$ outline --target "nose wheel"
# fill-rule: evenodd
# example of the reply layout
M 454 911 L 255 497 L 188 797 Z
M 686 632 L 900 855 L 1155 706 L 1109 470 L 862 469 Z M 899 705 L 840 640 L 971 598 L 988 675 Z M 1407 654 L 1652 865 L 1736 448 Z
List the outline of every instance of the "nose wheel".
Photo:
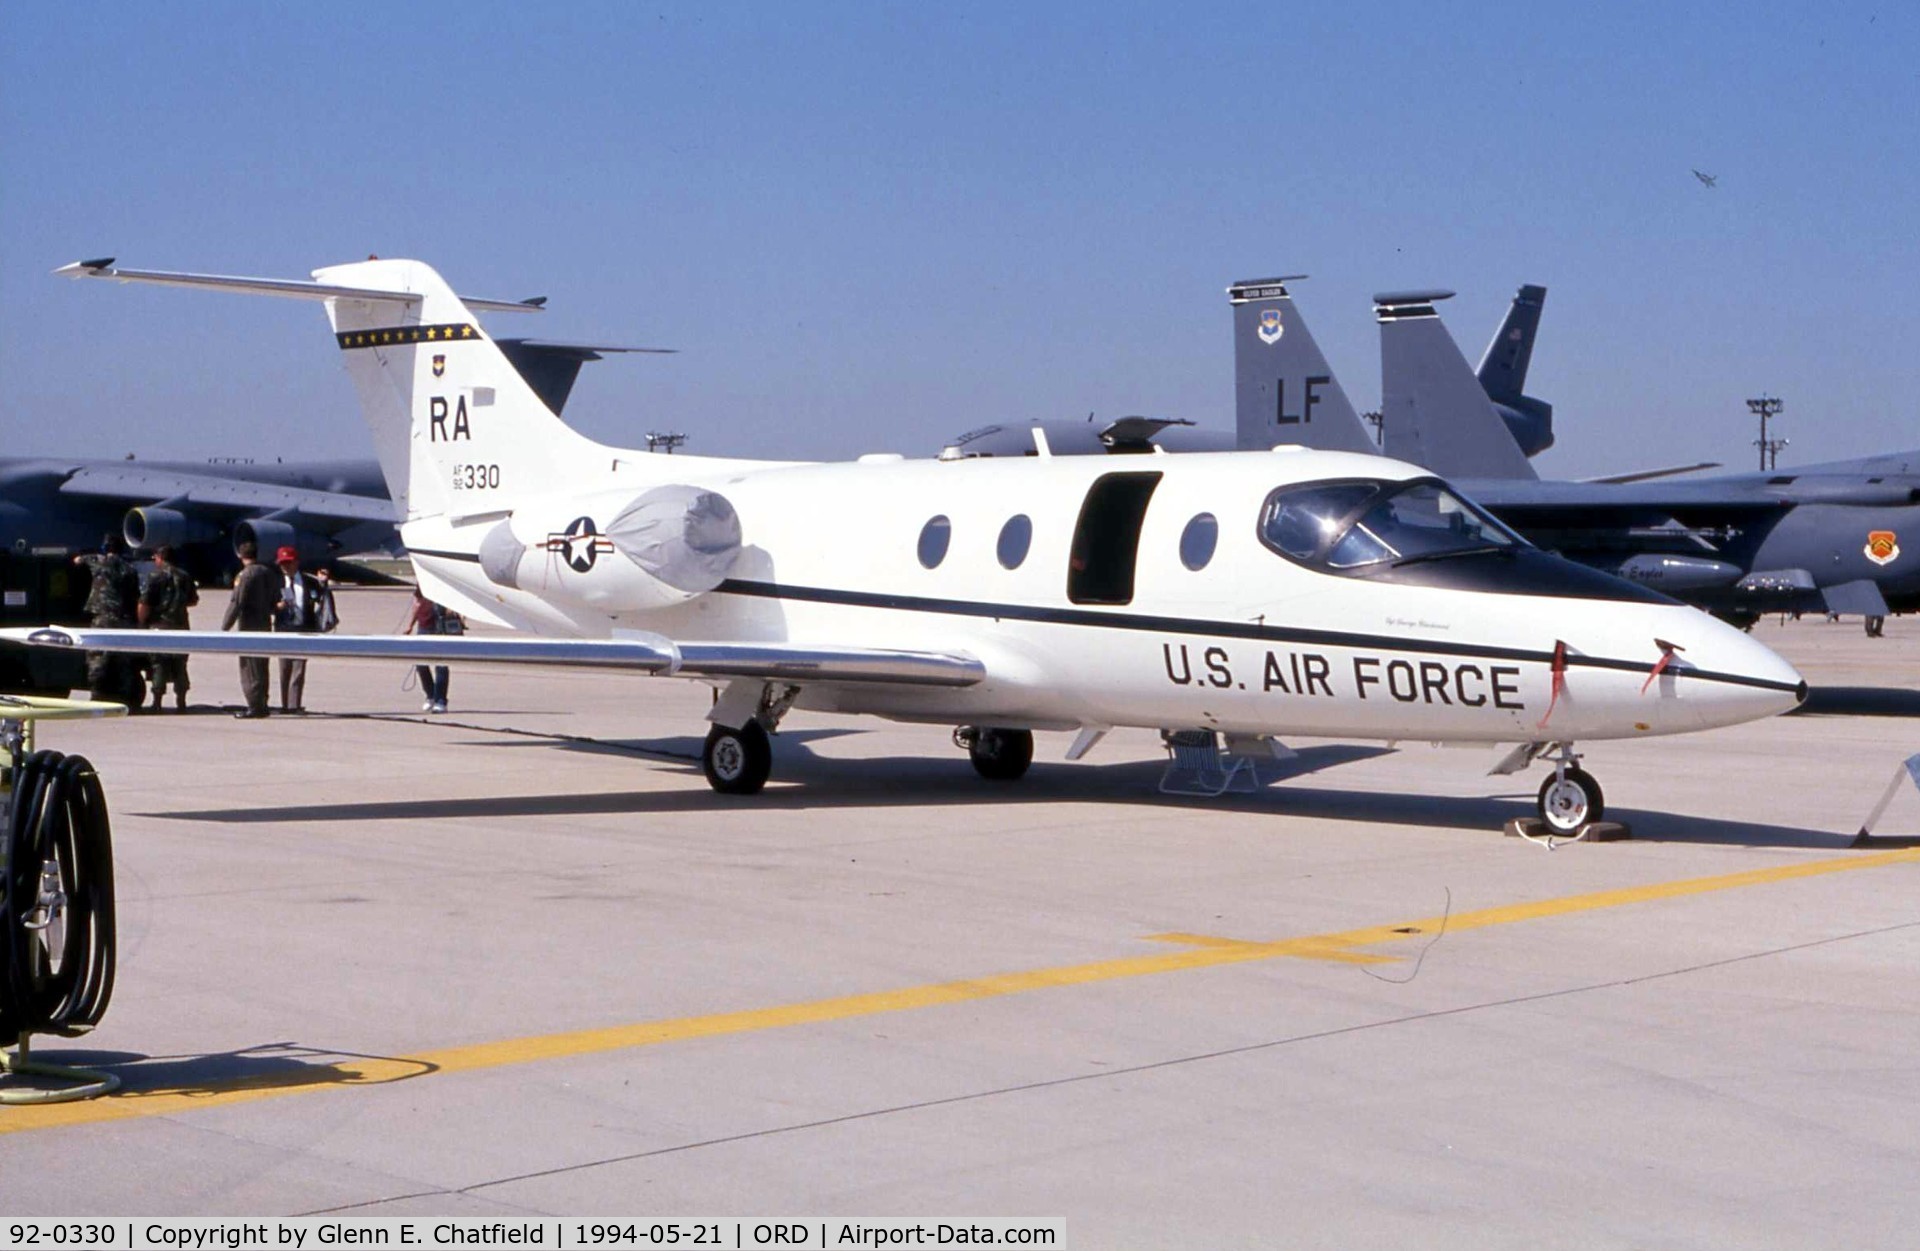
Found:
M 1604 798 L 1600 786 L 1592 776 L 1577 766 L 1578 756 L 1573 753 L 1570 744 L 1560 744 L 1554 772 L 1543 782 L 1538 795 L 1537 805 L 1540 818 L 1554 834 L 1572 835 L 1603 818 Z

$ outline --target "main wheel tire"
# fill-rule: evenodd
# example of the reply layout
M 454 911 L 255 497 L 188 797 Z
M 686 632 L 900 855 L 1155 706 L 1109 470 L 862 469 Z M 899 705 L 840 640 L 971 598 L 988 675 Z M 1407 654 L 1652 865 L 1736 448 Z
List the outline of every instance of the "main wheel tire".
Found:
M 1033 740 L 1031 730 L 980 727 L 969 749 L 970 759 L 977 773 L 984 778 L 997 781 L 1016 781 L 1027 772 L 1033 757 Z
M 1540 789 L 1538 799 L 1538 810 L 1541 820 L 1556 834 L 1573 834 L 1583 827 L 1603 819 L 1604 799 L 1600 786 L 1591 775 L 1577 768 L 1570 768 L 1562 775 L 1548 775 Z
M 771 746 L 765 730 L 755 721 L 750 721 L 738 730 L 716 725 L 709 732 L 702 753 L 703 772 L 711 787 L 722 794 L 749 795 L 757 793 L 764 787 L 771 770 Z

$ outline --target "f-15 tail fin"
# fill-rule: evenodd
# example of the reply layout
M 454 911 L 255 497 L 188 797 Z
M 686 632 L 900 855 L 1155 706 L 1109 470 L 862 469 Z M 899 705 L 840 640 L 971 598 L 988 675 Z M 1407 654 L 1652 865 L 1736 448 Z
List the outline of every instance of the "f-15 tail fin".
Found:
M 1303 276 L 1243 281 L 1230 286 L 1228 293 L 1233 306 L 1236 390 L 1236 445 L 1243 450 L 1263 450 L 1279 444 L 1301 444 L 1318 449 L 1375 453 L 1379 451 L 1307 328 L 1285 285 Z
M 1535 285 L 1523 285 L 1518 291 L 1506 316 L 1483 355 L 1476 374 L 1489 398 L 1496 403 L 1510 403 L 1522 399 L 1547 288 Z
M 1531 457 L 1553 445 L 1552 404 L 1523 394 L 1546 294 L 1545 286 L 1521 285 L 1503 321 L 1483 355 L 1476 374 L 1490 400 L 1494 402 L 1523 452 Z
M 1536 479 L 1537 475 L 1436 313 L 1433 303 L 1452 296 L 1452 292 L 1428 291 L 1375 295 L 1376 315 L 1382 329 L 1383 449 L 1387 455 L 1424 466 L 1446 477 Z
M 410 260 L 370 260 L 316 270 L 313 282 L 117 269 L 107 260 L 76 263 L 55 271 L 63 275 L 309 299 L 323 302 L 356 390 L 395 504 L 404 519 L 435 515 L 465 516 L 505 509 L 526 496 L 560 489 L 605 464 L 609 451 L 564 425 L 477 322 L 473 310 L 538 312 L 542 301 L 475 300 L 458 297 L 429 265 Z

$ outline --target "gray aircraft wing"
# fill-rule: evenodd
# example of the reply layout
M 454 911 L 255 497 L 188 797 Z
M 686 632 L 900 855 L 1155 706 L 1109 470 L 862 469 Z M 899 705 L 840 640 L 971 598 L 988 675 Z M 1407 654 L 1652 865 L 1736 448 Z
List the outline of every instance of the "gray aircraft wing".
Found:
M 29 646 L 126 653 L 255 656 L 325 659 L 397 660 L 415 663 L 483 662 L 612 668 L 655 675 L 706 678 L 758 677 L 823 683 L 876 682 L 922 686 L 957 687 L 975 685 L 986 677 L 982 662 L 966 654 L 769 642 L 678 642 L 650 632 L 627 633 L 610 639 L 577 639 L 519 636 L 366 636 L 322 634 L 95 629 L 78 626 L 0 629 L 0 640 Z
M 389 499 L 151 468 L 136 462 L 93 462 L 78 469 L 57 488 L 61 495 L 97 500 L 121 501 L 130 505 L 167 503 L 168 507 L 254 513 L 292 511 L 316 520 L 396 522 L 395 509 Z
M 1531 512 L 1554 510 L 1570 513 L 1603 513 L 1611 511 L 1683 510 L 1702 509 L 1764 512 L 1790 507 L 1794 502 L 1741 483 L 1714 478 L 1696 481 L 1600 482 L 1460 477 L 1452 480 L 1467 496 L 1504 515 L 1507 510 L 1525 509 Z
M 1233 308 L 1236 405 L 1236 445 L 1243 450 L 1264 450 L 1280 444 L 1299 444 L 1318 449 L 1376 454 L 1380 450 L 1363 424 L 1295 306 L 1286 284 L 1300 280 L 1304 275 L 1236 282 L 1227 290 Z
M 1439 319 L 1433 304 L 1453 294 L 1445 291 L 1413 291 L 1375 295 L 1376 316 L 1381 327 L 1383 450 L 1388 456 L 1422 465 L 1448 478 L 1535 480 L 1537 475 L 1478 378 Z

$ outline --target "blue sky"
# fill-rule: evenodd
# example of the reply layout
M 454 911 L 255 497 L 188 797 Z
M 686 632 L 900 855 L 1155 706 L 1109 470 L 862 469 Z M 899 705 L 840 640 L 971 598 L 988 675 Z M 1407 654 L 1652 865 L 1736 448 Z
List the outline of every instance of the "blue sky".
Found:
M 1225 286 L 1234 279 L 1305 271 L 1296 297 L 1358 407 L 1375 407 L 1380 389 L 1373 291 L 1444 285 L 1461 293 L 1441 311 L 1475 361 L 1517 284 L 1550 287 L 1530 391 L 1555 403 L 1560 442 L 1541 467 L 1571 477 L 1705 458 L 1749 468 L 1755 430 L 1742 401 L 1765 390 L 1785 399 L 1783 465 L 1920 444 L 1909 305 L 1920 274 L 1920 12 L 1910 6 L 1546 5 L 509 5 L 11 5 L 0 45 L 0 453 L 66 455 L 365 457 L 371 450 L 320 311 L 301 303 L 55 281 L 47 271 L 70 260 L 112 254 L 129 266 L 288 276 L 373 253 L 425 259 L 470 295 L 551 297 L 550 312 L 495 332 L 678 347 L 680 354 L 589 365 L 567 415 L 595 438 L 632 444 L 652 428 L 688 431 L 691 451 L 827 458 L 883 449 L 930 455 L 951 435 L 985 422 L 1142 413 L 1231 422 L 1232 374 Z

